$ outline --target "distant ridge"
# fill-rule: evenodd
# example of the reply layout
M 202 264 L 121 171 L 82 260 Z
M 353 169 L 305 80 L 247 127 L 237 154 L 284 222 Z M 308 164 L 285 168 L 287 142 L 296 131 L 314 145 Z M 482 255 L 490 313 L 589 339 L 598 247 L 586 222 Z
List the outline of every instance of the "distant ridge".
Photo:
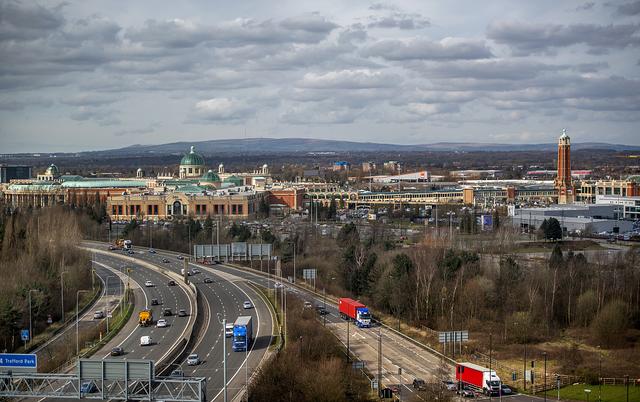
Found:
M 519 144 L 444 142 L 429 144 L 403 145 L 381 143 L 299 138 L 245 138 L 241 139 L 224 139 L 201 141 L 184 141 L 153 145 L 133 145 L 122 148 L 71 153 L 78 156 L 82 155 L 103 156 L 183 154 L 193 145 L 200 154 L 227 154 L 231 153 L 246 154 L 331 152 L 341 153 L 364 152 L 478 152 L 482 151 L 495 152 L 537 151 L 554 152 L 557 148 L 557 143 L 527 144 Z M 571 143 L 572 150 L 597 149 L 616 151 L 640 151 L 640 146 L 594 142 Z

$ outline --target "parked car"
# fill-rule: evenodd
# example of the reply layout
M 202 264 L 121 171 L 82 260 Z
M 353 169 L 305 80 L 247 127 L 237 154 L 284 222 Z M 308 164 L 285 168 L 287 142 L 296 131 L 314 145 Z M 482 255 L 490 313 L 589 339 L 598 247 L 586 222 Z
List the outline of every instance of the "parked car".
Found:
M 81 384 L 80 392 L 84 394 L 93 393 L 97 392 L 97 386 L 92 381 L 88 381 Z
M 159 303 L 157 299 L 156 298 L 152 298 L 154 299 L 151 299 L 151 305 L 158 305 Z
M 124 354 L 124 349 L 120 347 L 113 347 L 111 351 L 111 356 L 120 356 Z
M 251 302 L 249 301 L 244 301 L 243 304 L 243 308 L 246 309 L 251 309 L 253 307 Z
M 192 366 L 198 365 L 200 363 L 199 356 L 196 354 L 190 354 L 187 358 L 186 363 L 187 361 L 187 365 Z
M 233 336 L 233 332 L 234 324 L 232 323 L 227 323 L 225 326 L 225 337 L 231 337 Z
M 178 316 L 181 317 L 186 317 L 187 315 L 187 314 L 186 310 L 182 309 L 181 308 L 178 312 Z
M 93 317 L 95 319 L 103 319 L 105 316 L 103 311 L 95 311 Z
M 156 327 L 159 328 L 164 328 L 168 326 L 168 324 L 166 320 L 164 319 L 159 319 L 158 321 L 157 319 Z
M 176 282 L 172 280 L 171 279 L 168 283 L 168 286 L 176 286 Z
M 167 308 L 163 310 L 162 313 L 163 316 L 172 316 L 172 310 L 168 308 Z
M 426 385 L 426 381 L 420 378 L 414 378 L 413 383 L 413 385 L 414 389 L 423 390 L 425 389 Z
M 145 281 L 145 287 L 153 287 L 153 283 L 149 280 Z
M 204 277 L 204 283 L 211 283 L 213 282 L 211 278 L 206 277 L 205 279 Z

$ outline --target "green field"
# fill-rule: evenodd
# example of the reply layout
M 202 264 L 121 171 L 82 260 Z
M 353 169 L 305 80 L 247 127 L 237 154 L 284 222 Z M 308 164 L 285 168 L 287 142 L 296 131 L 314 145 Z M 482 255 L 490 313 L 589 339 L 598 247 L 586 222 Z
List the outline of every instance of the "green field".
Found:
M 599 385 L 592 385 L 581 384 L 577 385 L 573 385 L 561 388 L 560 391 L 561 400 L 587 401 L 586 395 L 584 391 L 586 389 L 590 389 L 589 401 L 598 401 L 599 389 Z M 602 396 L 601 400 L 604 402 L 626 402 L 626 388 L 622 385 L 602 385 Z M 629 386 L 629 397 L 628 401 L 640 401 L 640 387 L 635 387 L 632 385 Z M 554 391 L 547 391 L 547 398 L 553 397 L 554 400 L 558 392 Z

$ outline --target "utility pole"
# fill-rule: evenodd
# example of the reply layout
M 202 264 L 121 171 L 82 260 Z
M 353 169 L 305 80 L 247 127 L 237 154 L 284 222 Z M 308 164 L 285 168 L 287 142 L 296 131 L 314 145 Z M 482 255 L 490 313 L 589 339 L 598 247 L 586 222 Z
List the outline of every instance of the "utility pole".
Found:
M 350 351 L 349 340 L 350 336 L 349 331 L 350 333 L 350 320 L 348 317 L 346 321 L 347 327 L 347 363 L 349 363 L 350 359 Z
M 90 291 L 86 290 L 78 290 L 76 296 L 76 302 L 77 300 L 76 307 L 76 356 L 79 356 L 79 294 L 85 292 L 83 293 L 87 293 Z
M 489 398 L 490 402 L 492 400 L 491 383 L 492 363 L 492 333 L 490 333 L 489 353 L 489 370 L 490 368 L 489 375 L 490 381 L 488 385 L 489 391 Z
M 602 367 L 602 353 L 599 345 L 598 344 L 599 356 L 599 388 L 598 401 L 601 402 L 602 376 L 602 371 L 601 373 Z
M 66 271 L 62 271 L 60 276 L 61 278 L 61 322 L 64 322 L 65 309 L 64 308 L 64 287 L 63 276 L 68 272 Z
M 34 291 L 39 291 L 36 289 L 30 289 L 28 293 L 29 309 L 29 343 L 31 346 L 33 337 L 32 324 L 32 305 L 31 292 Z
M 380 395 L 380 391 L 382 374 L 382 343 L 381 326 L 382 326 L 380 322 L 378 322 L 378 376 L 378 395 Z
M 223 389 L 223 402 L 227 402 L 227 363 L 226 359 L 227 355 L 226 350 L 226 336 L 225 332 L 226 328 L 226 318 L 223 318 L 222 322 L 223 352 L 223 384 L 224 382 Z

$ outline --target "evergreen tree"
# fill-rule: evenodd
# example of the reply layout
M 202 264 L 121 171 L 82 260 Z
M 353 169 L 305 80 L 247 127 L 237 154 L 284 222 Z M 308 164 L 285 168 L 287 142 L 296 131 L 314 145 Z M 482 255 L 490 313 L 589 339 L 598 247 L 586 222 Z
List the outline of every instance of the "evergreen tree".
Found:
M 547 224 L 545 228 L 543 229 L 544 233 L 546 239 L 553 240 L 562 240 L 562 229 L 558 220 L 554 218 L 548 218 L 548 223 L 546 219 Z M 543 224 L 544 226 L 544 221 Z

